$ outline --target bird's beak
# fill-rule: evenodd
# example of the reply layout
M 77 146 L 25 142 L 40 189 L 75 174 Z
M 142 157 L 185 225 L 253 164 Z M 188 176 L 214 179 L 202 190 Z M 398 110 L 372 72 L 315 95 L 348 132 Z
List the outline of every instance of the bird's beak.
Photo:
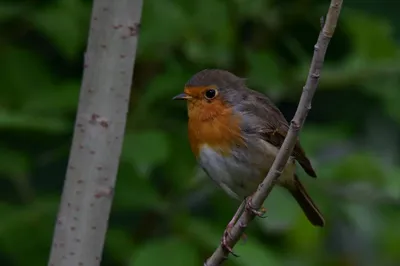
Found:
M 184 93 L 180 93 L 182 94 L 176 95 L 176 96 L 171 99 L 173 100 L 186 100 L 191 99 L 191 96 L 188 95 Z

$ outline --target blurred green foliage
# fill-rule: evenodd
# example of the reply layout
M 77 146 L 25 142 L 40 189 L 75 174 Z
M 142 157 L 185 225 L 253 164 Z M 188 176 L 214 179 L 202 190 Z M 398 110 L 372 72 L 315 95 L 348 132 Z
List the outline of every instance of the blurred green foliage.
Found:
M 249 86 L 268 94 L 290 120 L 294 112 L 306 76 L 319 29 L 319 17 L 326 13 L 330 1 L 304 0 L 226 0 L 145 0 L 130 111 L 116 191 L 102 266 L 199 265 L 217 247 L 224 228 L 239 204 L 214 187 L 198 168 L 188 146 L 185 105 L 169 100 L 182 90 L 184 84 L 191 75 L 204 68 L 226 68 L 248 79 Z M 327 228 L 321 229 L 312 227 L 291 198 L 278 188 L 264 204 L 268 210 L 267 219 L 257 219 L 248 229 L 249 239 L 235 248 L 240 257 L 230 259 L 225 265 L 255 266 L 260 265 L 389 265 L 399 265 L 400 221 L 400 45 L 399 1 L 346 1 L 335 36 L 329 47 L 320 85 L 301 137 L 303 145 L 314 163 L 319 177 L 315 182 L 300 172 L 311 194 L 326 216 Z M 82 63 L 87 37 L 91 2 L 80 0 L 3 0 L 0 4 L 0 170 L 0 266 L 46 265 L 67 163 L 82 73 Z

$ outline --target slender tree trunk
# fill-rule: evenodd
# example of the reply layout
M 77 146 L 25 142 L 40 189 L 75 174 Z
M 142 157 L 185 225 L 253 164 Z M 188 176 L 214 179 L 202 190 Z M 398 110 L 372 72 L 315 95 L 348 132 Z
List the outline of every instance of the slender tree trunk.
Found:
M 51 252 L 48 265 L 59 266 L 87 266 L 100 265 L 114 189 L 124 134 L 136 51 L 142 6 L 142 0 L 94 0 L 87 50 L 84 61 L 84 71 L 75 126 L 74 134 L 62 197 L 57 218 Z

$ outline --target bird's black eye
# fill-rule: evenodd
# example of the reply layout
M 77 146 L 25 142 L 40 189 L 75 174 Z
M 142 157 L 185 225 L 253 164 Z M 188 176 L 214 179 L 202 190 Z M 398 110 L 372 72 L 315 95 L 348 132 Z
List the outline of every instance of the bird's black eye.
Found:
M 215 89 L 210 89 L 205 92 L 205 97 L 208 99 L 213 99 L 215 96 L 216 98 L 217 92 Z

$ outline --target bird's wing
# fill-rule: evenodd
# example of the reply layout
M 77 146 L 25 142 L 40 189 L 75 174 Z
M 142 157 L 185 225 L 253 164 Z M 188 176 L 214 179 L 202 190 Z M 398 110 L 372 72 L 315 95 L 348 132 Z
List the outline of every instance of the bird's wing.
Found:
M 289 129 L 288 122 L 278 108 L 263 94 L 255 91 L 250 90 L 250 95 L 239 104 L 237 108 L 238 108 L 240 112 L 245 112 L 246 121 L 244 121 L 243 128 L 244 132 L 250 134 L 256 134 L 273 145 L 279 148 L 281 147 Z M 316 177 L 316 174 L 300 143 L 298 138 L 297 140 L 292 155 L 302 167 L 306 173 L 312 177 Z

